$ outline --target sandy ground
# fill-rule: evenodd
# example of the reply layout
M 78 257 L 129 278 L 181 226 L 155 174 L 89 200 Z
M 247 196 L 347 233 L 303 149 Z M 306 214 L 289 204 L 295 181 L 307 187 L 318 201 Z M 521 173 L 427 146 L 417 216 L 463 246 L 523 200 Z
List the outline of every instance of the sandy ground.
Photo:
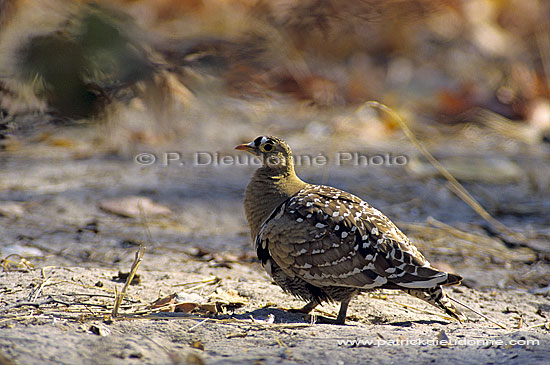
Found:
M 324 305 L 310 317 L 284 311 L 304 304 L 272 284 L 257 262 L 251 247 L 241 201 L 244 189 L 254 167 L 246 166 L 138 165 L 132 155 L 116 155 L 97 153 L 75 154 L 74 149 L 52 148 L 41 143 L 2 157 L 0 233 L 0 250 L 5 270 L 0 275 L 0 355 L 2 364 L 60 363 L 135 364 L 172 363 L 242 364 L 309 363 L 351 364 L 360 362 L 395 363 L 416 362 L 541 364 L 550 362 L 550 334 L 549 265 L 548 194 L 535 183 L 545 179 L 548 163 L 544 150 L 531 150 L 527 157 L 516 150 L 501 155 L 535 177 L 502 184 L 475 180 L 466 186 L 508 227 L 522 231 L 529 239 L 521 247 L 488 234 L 480 217 L 445 188 L 442 180 L 414 174 L 402 166 L 368 168 L 340 167 L 329 170 L 310 167 L 300 168 L 300 176 L 312 182 L 325 182 L 358 194 L 386 213 L 404 229 L 433 263 L 463 275 L 464 286 L 448 289 L 448 294 L 507 327 L 503 329 L 463 308 L 470 320 L 460 325 L 416 299 L 393 291 L 363 294 L 352 302 L 345 327 L 319 323 L 323 317 L 335 317 L 337 305 Z M 141 196 L 170 209 L 169 216 L 123 217 L 99 209 L 100 203 L 125 196 Z M 116 288 L 120 291 L 124 283 L 114 280 L 119 271 L 128 272 L 140 243 L 147 247 L 138 273 L 142 282 L 130 286 L 117 318 L 110 318 Z M 178 301 L 197 307 L 191 313 L 154 311 L 152 302 L 175 293 Z M 485 151 L 442 144 L 439 156 L 445 162 L 445 153 L 470 159 L 488 155 Z M 230 148 L 241 140 L 221 146 L 204 146 L 204 150 L 232 153 Z M 377 151 L 402 151 L 399 141 L 394 145 L 373 147 Z M 192 148 L 177 149 L 192 157 Z M 316 146 L 302 143 L 303 150 Z M 403 151 L 414 158 L 412 149 Z
M 134 17 L 90 7 L 87 2 L 0 0 L 2 36 L 0 63 L 0 364 L 296 364 L 415 363 L 550 364 L 550 163 L 548 63 L 550 43 L 543 30 L 548 28 L 548 1 L 470 1 L 459 7 L 442 1 L 387 1 L 336 2 L 248 1 L 98 1 Z M 265 134 L 284 137 L 297 155 L 328 157 L 327 165 L 298 166 L 298 174 L 308 182 L 330 184 L 360 196 L 389 216 L 414 242 L 434 266 L 463 275 L 463 285 L 447 289 L 450 296 L 499 323 L 501 327 L 464 308 L 469 320 L 461 324 L 414 298 L 392 291 L 365 293 L 351 303 L 345 327 L 321 323 L 337 314 L 338 306 L 326 304 L 307 317 L 284 310 L 304 305 L 271 283 L 253 253 L 242 206 L 243 192 L 255 167 L 222 162 L 224 156 L 237 158 L 233 146 Z M 359 103 L 374 98 L 395 108 L 423 144 L 497 220 L 520 237 L 492 228 L 448 187 L 389 116 Z M 127 273 L 140 246 L 147 247 L 137 272 L 141 281 L 129 286 L 116 318 L 112 314 L 116 293 L 124 288 L 118 272 Z M 353 160 L 355 156 L 405 156 L 405 164 L 364 165 Z M 75 57 L 64 58 L 50 42 L 66 46 Z M 91 107 L 103 110 L 96 117 L 77 121 L 72 118 L 92 115 Z M 338 152 L 351 158 L 342 166 L 335 162 Z M 213 157 L 212 163 L 196 163 L 199 154 Z M 431 16 L 435 3 L 449 10 Z M 67 67 L 67 77 L 58 77 L 58 66 Z M 4 141 L 4 132 L 17 137 Z M 45 99 L 39 102 L 30 89 Z M 155 47 L 155 54 L 141 54 Z

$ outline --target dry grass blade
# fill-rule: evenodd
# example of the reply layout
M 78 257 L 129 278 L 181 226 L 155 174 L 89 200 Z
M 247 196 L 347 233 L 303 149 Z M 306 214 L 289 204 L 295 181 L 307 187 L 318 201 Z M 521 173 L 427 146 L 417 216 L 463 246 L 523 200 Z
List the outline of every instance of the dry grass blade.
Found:
M 530 144 L 538 143 L 539 137 L 538 132 L 533 128 L 529 126 L 515 122 L 503 116 L 489 110 L 478 108 L 472 112 L 472 119 L 490 129 L 500 134 L 501 135 L 511 139 L 520 140 L 525 143 Z
M 448 229 L 442 226 L 438 226 L 434 227 L 422 224 L 400 223 L 400 226 L 410 231 L 412 236 L 419 240 L 418 246 L 427 252 L 459 252 L 468 253 L 468 257 L 477 257 L 483 259 L 488 255 L 494 257 L 508 260 L 512 262 L 523 262 L 535 259 L 537 257 L 528 249 L 520 248 L 513 251 L 509 249 L 499 241 L 485 236 L 464 232 L 454 228 Z M 458 239 L 452 240 L 447 239 L 449 234 Z M 432 225 L 435 220 L 431 221 L 428 218 L 428 223 Z M 425 245 L 421 241 L 430 243 Z
M 35 302 L 42 292 L 42 291 L 45 286 L 50 284 L 52 280 L 49 277 L 44 279 L 37 289 L 33 291 L 29 297 L 29 301 L 34 302 Z
M 449 321 L 456 321 L 456 319 L 450 317 L 439 313 L 424 309 L 409 305 L 401 303 L 396 301 L 392 301 L 392 303 L 393 303 L 408 309 L 412 309 L 422 313 L 424 313 L 436 316 Z
M 51 317 L 49 316 L 38 316 L 34 314 L 29 315 L 17 316 L 1 319 L 0 321 L 0 325 L 2 325 L 5 323 L 12 321 L 18 321 L 31 320 L 35 320 L 39 318 L 44 318 L 51 319 Z M 3 364 L 1 361 L 0 363 Z
M 136 252 L 134 260 L 131 269 L 124 286 L 121 292 L 116 294 L 115 302 L 112 313 L 113 318 L 117 316 L 120 305 L 124 297 L 128 287 L 133 279 L 142 260 L 145 251 L 145 247 L 140 247 L 140 249 Z
M 550 90 L 550 36 L 547 28 L 549 23 L 547 21 L 545 25 L 541 24 L 540 29 L 536 33 L 536 39 L 539 50 L 541 56 L 543 68 L 545 73 L 548 90 Z
M 364 106 L 370 107 L 381 110 L 388 114 L 394 121 L 398 123 L 407 137 L 418 149 L 422 154 L 438 171 L 449 183 L 452 191 L 492 226 L 493 226 L 495 230 L 505 233 L 513 237 L 519 236 L 520 240 L 525 241 L 526 239 L 520 235 L 510 230 L 503 224 L 491 216 L 449 171 L 420 143 L 408 126 L 400 116 L 390 108 L 376 101 L 367 101 L 360 108 Z
M 196 328 L 202 325 L 207 322 L 210 318 L 207 318 L 202 321 L 194 325 L 188 329 L 188 332 L 190 332 L 194 330 Z
M 128 287 L 132 281 L 142 260 L 143 256 L 145 252 L 145 248 L 142 244 L 139 249 L 136 253 L 131 269 L 124 286 L 121 292 L 116 294 L 114 308 L 113 306 L 112 316 L 113 318 L 117 316 L 120 305 L 125 295 L 126 291 Z M 152 236 L 146 221 L 146 216 L 141 203 L 138 203 L 138 209 L 139 207 L 141 221 L 146 233 L 148 241 L 151 245 L 152 241 Z
M 466 242 L 473 249 L 478 252 L 488 254 L 497 257 L 505 258 L 511 261 L 524 261 L 535 260 L 536 258 L 535 254 L 528 249 L 522 247 L 514 249 L 513 251 L 506 247 L 501 241 L 485 236 L 463 231 L 439 221 L 432 217 L 428 217 L 426 221 L 428 224 L 453 236 L 459 238 L 462 242 Z
M 510 330 L 509 328 L 490 318 L 486 316 L 478 311 L 463 303 L 449 296 L 448 297 L 449 299 L 454 302 L 466 308 L 485 319 L 486 320 L 494 324 L 503 329 Z
M 213 277 L 215 278 L 212 278 L 201 280 L 177 284 L 172 285 L 172 287 L 186 286 L 188 285 L 207 284 L 216 282 L 221 281 L 221 279 L 217 277 Z
M 536 328 L 546 328 L 550 330 L 550 322 L 544 322 L 542 323 L 541 323 L 529 326 L 526 329 L 528 330 Z
M 41 302 L 31 301 L 23 301 L 8 305 L 2 308 L 0 308 L 0 313 L 8 312 L 12 309 L 17 308 L 24 306 L 29 306 L 33 307 L 38 308 L 42 305 L 53 303 L 53 298 L 49 298 Z

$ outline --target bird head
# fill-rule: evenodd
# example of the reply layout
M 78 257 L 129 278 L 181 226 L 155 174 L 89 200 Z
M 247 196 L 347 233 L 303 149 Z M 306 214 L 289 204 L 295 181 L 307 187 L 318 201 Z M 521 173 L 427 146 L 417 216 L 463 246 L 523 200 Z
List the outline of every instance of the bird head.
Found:
M 261 158 L 263 161 L 264 166 L 270 167 L 275 169 L 288 168 L 293 168 L 292 152 L 289 145 L 281 139 L 273 136 L 259 136 L 253 141 L 247 144 L 242 144 L 235 147 L 236 150 L 243 150 Z

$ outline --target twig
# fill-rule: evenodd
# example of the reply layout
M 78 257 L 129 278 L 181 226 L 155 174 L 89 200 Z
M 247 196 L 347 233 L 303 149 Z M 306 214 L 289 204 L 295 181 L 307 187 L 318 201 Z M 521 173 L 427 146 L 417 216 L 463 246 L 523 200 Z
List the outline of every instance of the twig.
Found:
M 121 292 L 116 294 L 114 308 L 113 306 L 112 316 L 113 318 L 117 316 L 119 308 L 125 295 L 127 289 L 133 279 L 142 260 L 146 248 L 142 246 L 136 253 L 131 269 L 124 286 Z
M 0 313 L 7 312 L 12 309 L 24 306 L 31 306 L 37 308 L 39 308 L 44 305 L 54 303 L 63 305 L 67 307 L 73 306 L 96 307 L 105 309 L 109 309 L 111 307 L 106 304 L 93 303 L 81 302 L 69 302 L 58 299 L 50 296 L 46 299 L 40 302 L 32 301 L 23 301 L 12 304 L 2 308 L 0 308 Z M 130 308 L 135 307 L 138 305 L 124 305 L 123 308 Z
M 24 306 L 32 306 L 38 308 L 42 305 L 53 303 L 54 303 L 54 299 L 50 297 L 50 298 L 40 302 L 30 301 L 24 301 L 15 303 L 2 308 L 0 308 L 0 313 L 7 312 L 12 309 Z
M 41 273 L 43 280 L 39 286 L 29 294 L 28 299 L 31 302 L 35 302 L 38 297 L 41 293 L 45 285 L 49 283 L 51 278 L 47 278 L 46 275 L 45 268 L 41 268 Z
M 277 342 L 279 346 L 283 348 L 288 349 L 288 346 L 285 344 L 284 343 L 279 337 L 276 337 L 275 341 Z
M 527 330 L 535 328 L 543 327 L 547 327 L 545 328 L 550 329 L 550 322 L 544 322 L 542 323 L 541 323 L 529 326 L 526 328 Z
M 218 281 L 210 282 L 211 281 L 201 284 L 185 289 L 187 291 L 192 291 L 197 289 L 202 288 L 209 285 L 214 285 L 218 284 L 221 280 L 220 278 Z
M 32 319 L 36 320 L 38 318 L 51 319 L 51 317 L 50 316 L 38 315 L 25 315 L 23 316 L 16 316 L 8 318 L 3 318 L 5 319 L 0 320 L 0 324 L 11 321 L 18 321 L 23 320 Z
M 123 299 L 127 289 L 133 279 L 145 252 L 145 247 L 141 244 L 139 249 L 136 253 L 130 272 L 128 276 L 125 284 L 121 292 L 116 294 L 114 308 L 113 306 L 112 316 L 113 318 L 117 316 L 120 305 Z M 140 217 L 148 239 L 149 243 L 152 243 L 152 237 L 146 221 L 146 216 L 140 201 L 138 202 L 138 206 L 140 213 Z
M 416 310 L 420 312 L 425 313 L 432 315 L 448 320 L 457 320 L 447 316 L 446 316 L 442 314 L 434 312 L 424 309 L 409 305 L 398 302 L 392 300 L 391 302 L 399 305 L 405 308 L 410 309 Z
M 188 329 L 188 332 L 190 332 L 201 325 L 208 321 L 211 318 L 207 318 L 193 326 Z
M 498 326 L 503 329 L 510 330 L 509 328 L 505 326 L 490 318 L 476 310 L 461 302 L 449 296 L 448 297 L 449 299 L 454 302 L 466 308 L 485 319 L 490 322 Z
M 213 282 L 217 282 L 221 280 L 220 278 L 216 277 L 213 278 L 195 281 L 172 285 L 172 287 L 186 286 L 187 285 L 200 284 Z
M 36 290 L 29 295 L 29 300 L 32 302 L 36 301 L 36 300 L 41 293 L 44 287 L 45 286 L 50 283 L 51 279 L 52 278 L 46 278 L 46 279 L 42 281 L 42 282 Z

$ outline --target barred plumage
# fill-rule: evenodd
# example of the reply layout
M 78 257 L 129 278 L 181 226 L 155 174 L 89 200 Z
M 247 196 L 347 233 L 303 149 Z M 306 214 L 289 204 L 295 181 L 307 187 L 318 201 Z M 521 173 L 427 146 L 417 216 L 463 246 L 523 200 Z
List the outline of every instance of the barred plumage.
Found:
M 444 310 L 448 314 L 459 320 L 463 317 L 449 301 L 442 290 L 441 285 L 459 284 L 461 276 L 436 270 L 401 231 L 382 213 L 354 195 L 329 186 L 307 184 L 296 176 L 290 147 L 279 138 L 261 136 L 248 144 L 235 147 L 262 157 L 265 164 L 257 170 L 246 190 L 245 199 L 245 208 L 253 240 L 261 263 L 277 284 L 286 291 L 309 302 L 301 311 L 308 312 L 324 301 L 341 301 L 341 307 L 336 323 L 344 324 L 348 303 L 358 293 L 376 288 L 400 289 Z

